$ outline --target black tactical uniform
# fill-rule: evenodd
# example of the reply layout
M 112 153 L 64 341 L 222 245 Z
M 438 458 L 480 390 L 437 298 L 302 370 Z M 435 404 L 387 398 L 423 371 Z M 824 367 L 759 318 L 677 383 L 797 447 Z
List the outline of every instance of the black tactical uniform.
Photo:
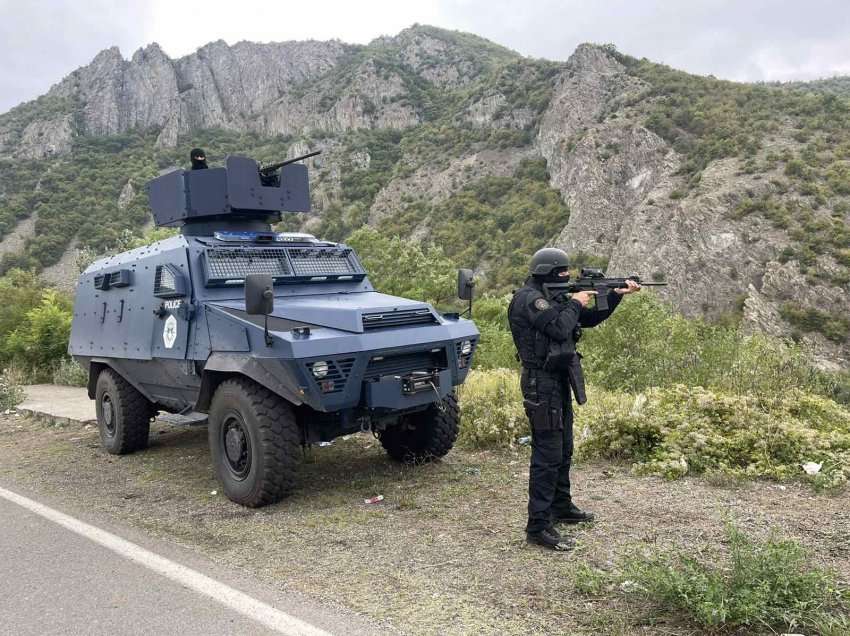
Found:
M 561 538 L 553 526 L 553 521 L 578 522 L 592 519 L 592 515 L 582 512 L 572 504 L 569 473 L 573 448 L 573 416 L 570 384 L 565 373 L 545 371 L 543 367 L 552 342 L 578 341 L 581 327 L 593 327 L 608 318 L 622 298 L 612 290 L 609 294 L 609 310 L 602 311 L 583 308 L 579 301 L 564 299 L 554 300 L 547 297 L 543 283 L 558 281 L 557 272 L 567 268 L 567 255 L 561 250 L 547 249 L 537 252 L 532 260 L 532 275 L 514 295 L 508 311 L 509 324 L 522 366 L 521 387 L 532 433 L 532 451 L 529 481 L 529 496 L 527 532 L 530 540 L 558 549 L 568 549 L 561 543 L 559 548 L 552 542 Z

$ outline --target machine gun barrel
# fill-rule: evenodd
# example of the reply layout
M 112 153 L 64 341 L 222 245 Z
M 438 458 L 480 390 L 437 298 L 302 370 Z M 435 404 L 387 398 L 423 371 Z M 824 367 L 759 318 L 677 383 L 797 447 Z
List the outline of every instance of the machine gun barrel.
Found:
M 261 175 L 267 176 L 279 169 L 287 165 L 306 159 L 319 155 L 323 151 L 319 150 L 317 151 L 311 152 L 301 156 L 266 166 L 261 167 L 259 171 Z

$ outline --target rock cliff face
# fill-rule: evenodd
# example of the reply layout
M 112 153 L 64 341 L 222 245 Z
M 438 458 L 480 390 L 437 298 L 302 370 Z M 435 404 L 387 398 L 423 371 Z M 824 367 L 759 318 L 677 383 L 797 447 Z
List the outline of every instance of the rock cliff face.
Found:
M 629 76 L 623 66 L 599 47 L 583 44 L 575 52 L 558 78 L 551 103 L 542 118 L 537 143 L 541 153 L 548 160 L 553 185 L 561 191 L 572 211 L 569 223 L 555 242 L 570 252 L 580 251 L 608 257 L 617 242 L 623 222 L 631 216 L 632 211 L 663 176 L 677 168 L 676 156 L 659 137 L 629 118 L 610 119 L 606 116 L 617 112 L 619 103 L 638 96 L 646 87 L 641 81 Z
M 247 122 L 259 116 L 291 87 L 324 74 L 345 54 L 349 47 L 338 42 L 290 42 L 273 44 L 239 43 L 231 47 L 221 40 L 205 46 L 193 54 L 177 60 L 169 59 L 156 43 L 136 52 L 130 60 L 124 60 L 116 47 L 100 53 L 91 64 L 76 71 L 51 90 L 50 95 L 71 100 L 79 105 L 78 133 L 88 135 L 108 135 L 136 129 L 163 129 L 162 144 L 168 145 L 176 141 L 176 135 L 200 128 L 247 128 Z
M 361 221 L 379 225 L 409 205 L 437 205 L 468 184 L 487 177 L 510 178 L 525 160 L 545 158 L 551 187 L 557 189 L 571 210 L 560 233 L 546 238 L 550 244 L 608 261 L 610 274 L 638 273 L 670 283 L 659 292 L 687 315 L 716 317 L 737 314 L 744 329 L 804 339 L 824 367 L 850 367 L 850 346 L 839 337 L 800 331 L 788 321 L 788 308 L 831 307 L 832 312 L 850 316 L 847 258 L 814 253 L 805 267 L 789 255 L 802 236 L 758 213 L 743 217 L 735 212 L 744 199 L 792 200 L 783 183 L 788 165 L 775 157 L 811 152 L 799 130 L 780 118 L 770 124 L 763 143 L 745 159 L 727 155 L 707 162 L 696 181 L 682 175 L 688 157 L 649 128 L 647 114 L 659 98 L 650 79 L 642 79 L 610 47 L 582 44 L 564 64 L 529 59 L 474 36 L 415 26 L 392 37 L 383 37 L 364 47 L 337 42 L 210 43 L 189 56 L 172 60 L 154 43 L 124 59 L 116 47 L 104 51 L 53 87 L 45 97 L 0 116 L 0 160 L 55 160 L 72 155 L 78 140 L 134 132 L 155 136 L 154 149 L 165 154 L 200 128 L 284 137 L 290 158 L 320 147 L 325 153 L 312 163 L 315 206 L 319 213 L 353 204 Z M 849 222 L 846 201 L 821 198 L 810 223 Z M 362 131 L 398 131 L 394 159 L 387 165 L 386 147 L 374 149 L 355 141 Z M 141 180 L 127 173 L 110 203 L 120 213 L 131 214 Z M 374 189 L 363 202 L 344 199 L 345 175 L 376 176 Z M 58 281 L 79 245 L 68 236 L 71 249 L 47 274 Z M 428 218 L 409 228 L 410 238 L 421 240 L 440 219 Z M 13 185 L 0 170 L 0 212 Z M 768 167 L 753 172 L 746 162 L 761 162 Z M 6 222 L 6 237 L 21 235 Z M 30 239 L 4 242 L 18 249 Z M 321 217 L 306 221 L 308 229 L 321 224 Z M 812 283 L 813 268 L 826 274 Z M 17 210 L 6 218 L 19 219 L 25 215 Z
M 833 315 L 850 316 L 849 286 L 822 276 L 820 284 L 812 284 L 793 261 L 782 264 L 780 260 L 793 243 L 789 232 L 757 214 L 738 219 L 735 210 L 744 198 L 789 201 L 795 199 L 781 186 L 784 175 L 780 166 L 752 174 L 739 158 L 720 159 L 707 164 L 696 187 L 689 187 L 680 170 L 682 159 L 668 143 L 642 125 L 641 112 L 649 86 L 628 74 L 625 68 L 601 46 L 581 45 L 556 80 L 554 95 L 541 120 L 536 145 L 549 164 L 552 185 L 560 190 L 572 209 L 569 222 L 553 243 L 571 253 L 588 253 L 609 261 L 608 274 L 623 275 L 639 272 L 647 279 L 664 280 L 669 286 L 658 291 L 686 315 L 716 318 L 741 312 L 743 330 L 801 339 L 822 367 L 834 370 L 850 365 L 850 343 L 815 332 L 800 333 L 781 316 L 780 307 L 827 309 Z M 773 154 L 803 152 L 803 145 L 795 141 L 793 132 L 779 127 L 750 161 L 766 161 Z M 840 282 L 848 271 L 828 256 L 819 256 L 816 266 Z M 819 218 L 830 218 L 825 209 Z

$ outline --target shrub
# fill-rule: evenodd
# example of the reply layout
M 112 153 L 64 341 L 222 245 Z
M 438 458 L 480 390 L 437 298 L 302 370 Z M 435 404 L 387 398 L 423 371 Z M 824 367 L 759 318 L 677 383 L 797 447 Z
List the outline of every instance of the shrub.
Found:
M 580 428 L 577 447 L 579 456 L 626 459 L 633 462 L 636 472 L 674 478 L 689 474 L 712 473 L 732 476 L 783 479 L 806 476 L 800 465 L 810 462 L 821 464 L 821 470 L 811 479 L 816 487 L 835 488 L 844 486 L 850 478 L 850 411 L 826 398 L 794 389 L 772 397 L 739 396 L 712 392 L 699 387 L 676 387 L 650 390 L 632 398 L 622 393 L 593 394 L 579 413 L 577 423 Z
M 816 373 L 801 350 L 779 340 L 765 336 L 744 336 L 734 327 L 709 324 L 703 320 L 687 319 L 648 292 L 625 299 L 611 318 L 598 327 L 585 331 L 580 347 L 589 381 L 605 389 L 631 392 L 644 390 L 650 387 L 679 384 L 709 387 L 736 394 L 776 395 L 792 387 L 815 391 L 824 391 Z
M 88 371 L 71 358 L 63 358 L 53 365 L 52 380 L 53 384 L 82 387 L 87 386 L 88 380 Z
M 25 395 L 22 387 L 18 384 L 17 379 L 5 369 L 0 376 L 0 411 L 5 411 L 13 408 L 23 401 Z
M 465 384 L 459 388 L 459 398 L 461 418 L 459 443 L 469 447 L 499 447 L 508 448 L 514 446 L 518 437 L 528 435 L 528 422 L 523 408 L 518 375 L 515 371 L 504 369 L 496 369 L 488 371 L 471 371 Z
M 356 250 L 376 289 L 385 293 L 422 300 L 438 306 L 452 302 L 456 295 L 456 269 L 438 246 L 422 245 L 404 240 L 398 237 L 389 237 L 370 227 L 364 227 L 350 236 L 348 243 Z
M 714 562 L 706 563 L 694 557 L 691 552 L 657 552 L 649 554 L 634 554 L 626 560 L 620 589 L 628 593 L 640 595 L 666 609 L 682 612 L 691 620 L 703 628 L 724 629 L 755 627 L 779 631 L 793 631 L 806 628 L 820 631 L 830 625 L 846 624 L 846 591 L 841 588 L 832 572 L 809 565 L 806 551 L 794 541 L 780 539 L 775 534 L 764 540 L 752 539 L 729 523 L 727 534 L 730 553 L 729 566 L 725 567 Z
M 8 335 L 2 346 L 5 356 L 32 376 L 34 380 L 48 379 L 53 364 L 66 357 L 72 318 L 71 301 L 54 290 L 45 290 L 38 305 L 27 312 L 22 323 Z
M 519 369 L 519 364 L 516 357 L 516 349 L 510 332 L 499 324 L 476 318 L 476 325 L 481 333 L 480 342 L 474 357 L 474 367 L 478 369 Z
M 2 301 L 0 305 L 0 340 L 20 326 L 25 319 L 26 313 L 40 303 L 44 286 L 35 273 L 18 269 L 13 269 L 0 279 L 0 297 Z
M 850 319 L 839 315 L 835 315 L 812 308 L 800 308 L 790 303 L 785 303 L 780 308 L 780 315 L 792 325 L 804 331 L 820 333 L 830 340 L 839 344 L 845 342 L 850 334 Z

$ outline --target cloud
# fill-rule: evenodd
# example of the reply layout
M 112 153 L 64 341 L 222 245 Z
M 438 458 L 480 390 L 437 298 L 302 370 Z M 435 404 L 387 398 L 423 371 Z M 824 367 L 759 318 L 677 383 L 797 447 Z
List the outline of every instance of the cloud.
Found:
M 744 81 L 808 79 L 850 73 L 850 39 L 845 36 L 850 19 L 850 3 L 845 0 L 811 0 L 795 3 L 779 0 L 706 0 L 690 3 L 661 0 L 610 0 L 603 2 L 575 0 L 423 0 L 413 3 L 384 0 L 313 0 L 306 2 L 275 2 L 252 0 L 210 0 L 204 1 L 154 0 L 147 2 L 92 0 L 82 4 L 68 0 L 44 0 L 38 3 L 0 0 L 0 112 L 38 95 L 79 66 L 86 64 L 101 50 L 117 44 L 127 58 L 138 48 L 156 40 L 172 56 L 186 55 L 209 41 L 223 39 L 231 44 L 241 40 L 268 41 L 334 38 L 353 43 L 365 43 L 380 35 L 392 35 L 415 22 L 472 32 L 531 56 L 565 60 L 580 42 L 614 42 L 621 51 L 693 72 Z
M 137 3 L 103 0 L 89 0 L 85 3 L 64 1 L 21 2 L 17 0 L 0 0 L 0 40 L 2 47 L 0 54 L 0 113 L 22 102 L 45 93 L 50 87 L 76 68 L 89 62 L 100 50 L 116 44 L 124 49 L 134 45 L 137 31 L 145 26 L 146 13 Z

